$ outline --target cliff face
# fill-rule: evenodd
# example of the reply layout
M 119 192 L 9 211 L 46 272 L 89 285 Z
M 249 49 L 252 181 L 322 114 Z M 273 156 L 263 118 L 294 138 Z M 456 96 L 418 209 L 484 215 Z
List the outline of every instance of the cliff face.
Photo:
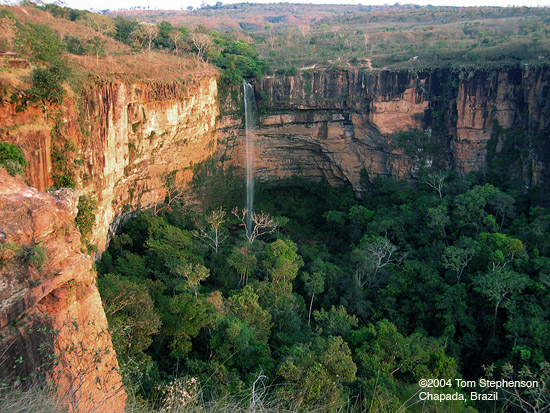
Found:
M 216 120 L 218 115 L 217 86 L 215 77 L 208 77 L 189 84 L 172 83 L 166 84 L 136 84 L 129 86 L 123 84 L 99 86 L 89 90 L 84 102 L 90 137 L 80 139 L 83 163 L 81 170 L 83 193 L 98 196 L 98 212 L 92 240 L 102 251 L 109 236 L 125 213 L 152 206 L 164 201 L 167 196 L 172 197 L 177 196 L 176 190 L 185 186 L 193 177 L 193 165 L 210 157 L 216 151 Z
M 72 190 L 63 189 L 50 194 L 40 192 L 9 176 L 4 169 L 0 169 L 0 286 L 0 346 L 3 350 L 0 356 L 0 375 L 6 380 L 17 381 L 15 377 L 27 378 L 41 371 L 56 382 L 58 395 L 63 403 L 82 411 L 89 411 L 97 407 L 103 411 L 122 412 L 126 398 L 109 334 L 107 323 L 95 281 L 91 257 L 81 252 L 80 234 L 73 225 L 78 197 Z
M 548 86 L 550 82 L 550 71 L 545 68 L 514 68 L 498 70 L 463 70 L 439 69 L 416 73 L 402 72 L 352 70 L 303 72 L 297 76 L 283 77 L 267 77 L 255 85 L 260 111 L 256 133 L 256 172 L 261 178 L 294 176 L 323 177 L 334 183 L 351 183 L 356 191 L 362 191 L 361 170 L 369 176 L 389 175 L 407 179 L 412 177 L 419 157 L 427 156 L 446 169 L 453 169 L 462 174 L 486 168 L 491 137 L 496 141 L 496 154 L 502 150 L 504 137 L 493 133 L 496 124 L 500 131 L 524 131 L 525 153 L 521 154 L 523 169 L 522 178 L 526 186 L 547 182 L 549 160 L 545 157 L 550 108 Z M 222 125 L 223 139 L 230 142 L 227 156 L 239 164 L 243 160 L 242 133 L 237 132 L 241 121 L 227 116 Z M 431 154 L 405 150 L 397 135 L 408 130 L 423 130 L 439 150 Z
M 0 251 L 3 255 L 0 278 L 0 346 L 9 350 L 1 354 L 0 375 L 26 377 L 40 369 L 44 371 L 53 366 L 52 357 L 57 363 L 51 377 L 58 386 L 60 398 L 80 411 L 123 411 L 125 395 L 92 268 L 93 258 L 80 251 L 85 249 L 74 225 L 79 197 L 71 190 L 63 190 L 50 194 L 42 192 L 54 182 L 74 182 L 79 193 L 97 200 L 95 224 L 87 240 L 103 251 L 110 236 L 124 216 L 141 208 L 153 207 L 166 199 L 172 201 L 180 196 L 179 191 L 193 178 L 193 165 L 210 157 L 216 151 L 217 85 L 214 75 L 184 82 L 95 84 L 85 90 L 81 100 L 69 95 L 62 107 L 52 108 L 46 113 L 34 108 L 19 113 L 13 104 L 0 101 L 0 118 L 3 134 L 2 140 L 16 143 L 22 148 L 29 163 L 25 177 L 31 188 L 10 177 L 0 167 Z
M 65 190 L 52 195 L 38 192 L 52 185 L 53 179 L 72 179 L 80 193 L 97 199 L 96 222 L 89 239 L 102 252 L 110 236 L 124 216 L 140 208 L 153 207 L 164 200 L 173 201 L 193 177 L 195 165 L 217 155 L 216 167 L 245 166 L 244 133 L 237 102 L 223 101 L 225 110 L 234 114 L 219 117 L 216 79 L 210 75 L 186 82 L 94 84 L 84 91 L 82 99 L 69 96 L 62 108 L 47 115 L 34 108 L 18 114 L 14 105 L 0 102 L 0 119 L 5 140 L 21 145 L 28 161 L 27 181 L 35 190 L 2 174 L 0 207 L 3 262 L 0 295 L 0 332 L 3 346 L 9 348 L 0 366 L 6 373 L 21 356 L 33 363 L 20 365 L 23 375 L 42 363 L 37 344 L 44 342 L 70 366 L 56 378 L 64 392 L 91 365 L 86 355 L 94 341 L 106 355 L 100 359 L 100 382 L 86 381 L 70 402 L 84 406 L 85 400 L 115 412 L 125 402 L 106 326 L 105 317 L 90 268 L 92 259 L 80 252 L 82 246 L 73 225 L 77 197 Z M 304 72 L 293 77 L 267 77 L 255 85 L 260 114 L 255 132 L 255 176 L 266 179 L 300 176 L 317 179 L 323 177 L 335 184 L 350 183 L 358 193 L 364 189 L 364 171 L 368 177 L 383 175 L 411 178 L 420 156 L 428 156 L 442 167 L 462 173 L 484 168 L 493 154 L 510 149 L 506 131 L 522 133 L 521 176 L 526 185 L 550 182 L 549 167 L 550 71 L 545 68 L 510 68 L 497 71 L 470 70 L 432 70 L 419 73 L 353 70 Z M 400 131 L 425 130 L 424 138 L 435 141 L 437 152 L 429 155 L 403 146 Z M 40 254 L 45 251 L 44 262 L 40 265 Z M 68 344 L 74 353 L 63 351 Z

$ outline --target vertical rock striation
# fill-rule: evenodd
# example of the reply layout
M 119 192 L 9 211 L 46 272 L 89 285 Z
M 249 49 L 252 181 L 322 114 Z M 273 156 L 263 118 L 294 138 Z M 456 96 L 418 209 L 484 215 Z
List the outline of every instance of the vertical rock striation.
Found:
M 60 398 L 78 411 L 123 412 L 126 398 L 95 279 L 91 257 L 81 252 L 83 248 L 79 233 L 74 226 L 79 194 L 95 198 L 98 206 L 93 229 L 88 239 L 101 252 L 123 217 L 138 209 L 153 207 L 169 198 L 173 200 L 193 177 L 193 166 L 211 156 L 216 151 L 217 85 L 215 76 L 210 75 L 186 81 L 124 83 L 120 82 L 99 83 L 88 87 L 81 98 L 69 96 L 62 107 L 56 107 L 48 121 L 43 113 L 33 108 L 19 114 L 11 103 L 0 101 L 0 120 L 5 132 L 3 140 L 19 144 L 29 162 L 26 178 L 32 188 L 11 177 L 0 167 L 0 228 L 2 261 L 0 277 L 0 347 L 7 350 L 0 353 L 0 375 L 24 377 L 52 367 L 52 356 L 57 364 L 48 376 L 57 384 Z M 54 174 L 75 182 L 78 193 L 65 189 L 50 193 L 40 192 L 52 185 Z
M 126 397 L 108 330 L 107 322 L 95 281 L 91 257 L 81 252 L 80 234 L 73 226 L 78 197 L 73 190 L 64 189 L 51 193 L 40 192 L 9 176 L 4 169 L 0 169 L 0 233 L 1 237 L 0 278 L 0 349 L 0 376 L 9 381 L 19 382 L 18 376 L 26 379 L 41 371 L 54 380 L 61 403 L 80 411 L 98 411 L 123 412 Z
M 407 179 L 414 174 L 419 154 L 407 152 L 400 144 L 397 133 L 412 130 L 424 130 L 433 136 L 439 149 L 436 154 L 428 155 L 441 167 L 455 170 L 461 175 L 486 168 L 491 138 L 497 139 L 496 153 L 503 148 L 502 136 L 494 136 L 495 125 L 502 131 L 523 130 L 526 150 L 522 157 L 524 169 L 522 178 L 527 186 L 548 182 L 549 160 L 544 149 L 548 144 L 550 72 L 547 67 L 524 67 L 515 66 L 499 69 L 431 69 L 415 72 L 406 71 L 326 70 L 302 71 L 298 76 L 266 77 L 256 84 L 256 93 L 262 109 L 257 130 L 257 175 L 266 179 L 299 175 L 308 178 L 325 178 L 334 183 L 350 183 L 358 193 L 362 190 L 361 170 L 369 176 L 394 176 Z M 228 143 L 225 156 L 233 159 L 236 165 L 243 161 L 239 120 L 227 116 L 222 120 L 221 137 Z

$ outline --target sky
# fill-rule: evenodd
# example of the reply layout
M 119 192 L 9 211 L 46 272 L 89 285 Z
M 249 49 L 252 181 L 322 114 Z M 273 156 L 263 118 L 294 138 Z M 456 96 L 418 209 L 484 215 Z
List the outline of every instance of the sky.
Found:
M 152 9 L 157 9 L 184 10 L 191 6 L 195 8 L 200 7 L 201 3 L 214 4 L 220 0 L 92 0 L 63 0 L 71 8 L 101 10 L 108 9 L 113 10 L 127 8 L 134 6 L 148 7 Z M 457 0 L 453 1 L 445 0 L 414 0 L 412 1 L 400 1 L 401 4 L 410 4 L 442 6 L 527 6 L 531 7 L 544 6 L 550 6 L 550 0 Z M 291 3 L 297 3 L 352 4 L 373 5 L 394 4 L 395 1 L 385 0 L 286 0 Z M 272 0 L 247 0 L 251 3 L 272 3 L 277 1 Z M 227 4 L 245 2 L 246 0 L 222 0 L 222 3 Z

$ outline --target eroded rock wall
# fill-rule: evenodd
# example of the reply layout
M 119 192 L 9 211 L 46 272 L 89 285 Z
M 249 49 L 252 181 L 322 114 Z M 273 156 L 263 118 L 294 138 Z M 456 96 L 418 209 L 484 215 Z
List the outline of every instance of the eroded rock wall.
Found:
M 210 157 L 216 150 L 216 121 L 218 112 L 216 76 L 210 75 L 186 81 L 125 83 L 121 82 L 98 83 L 88 87 L 81 98 L 68 95 L 63 106 L 52 108 L 47 114 L 33 107 L 20 113 L 14 104 L 0 101 L 0 120 L 4 131 L 2 140 L 19 144 L 29 162 L 25 179 L 32 187 L 10 177 L 0 167 L 0 251 L 4 256 L 0 276 L 0 348 L 9 349 L 1 354 L 0 375 L 25 377 L 52 366 L 51 356 L 59 363 L 50 377 L 58 386 L 60 399 L 80 411 L 123 412 L 125 395 L 92 267 L 93 258 L 85 253 L 86 249 L 74 224 L 79 196 L 84 195 L 97 200 L 95 224 L 87 242 L 97 245 L 99 253 L 104 249 L 110 236 L 125 216 L 141 208 L 151 208 L 169 198 L 173 200 L 193 177 L 193 165 Z M 64 174 L 75 182 L 77 191 L 61 190 L 54 193 L 43 192 L 54 183 L 54 174 Z
M 350 70 L 304 71 L 296 76 L 266 77 L 255 85 L 260 112 L 256 132 L 256 174 L 263 179 L 294 176 L 323 177 L 334 183 L 351 183 L 356 191 L 362 191 L 361 170 L 369 176 L 394 176 L 407 179 L 414 175 L 419 156 L 426 155 L 407 152 L 399 143 L 395 135 L 402 131 L 423 130 L 433 133 L 439 152 L 431 156 L 440 167 L 456 170 L 460 175 L 487 168 L 488 147 L 496 124 L 503 130 L 523 130 L 528 150 L 523 156 L 525 186 L 544 183 L 550 161 L 545 154 L 548 140 L 550 70 L 545 67 L 528 68 L 519 66 L 499 69 L 443 69 L 409 72 Z M 221 135 L 229 150 L 225 150 L 225 158 L 231 158 L 238 165 L 243 165 L 243 140 L 241 118 L 229 115 L 222 122 Z M 496 142 L 496 152 L 502 148 L 502 142 Z
M 41 192 L 8 175 L 4 169 L 0 168 L 0 349 L 0 376 L 6 381 L 24 386 L 22 379 L 32 381 L 33 375 L 44 373 L 47 379 L 54 379 L 61 404 L 82 411 L 123 412 L 126 398 L 100 297 L 95 282 L 92 257 L 82 252 L 80 233 L 74 228 L 74 219 L 77 213 L 78 194 L 66 188 L 52 193 Z
M 98 197 L 98 214 L 91 241 L 97 245 L 101 251 L 121 218 L 126 214 L 140 208 L 147 208 L 164 201 L 169 192 L 172 197 L 178 188 L 184 187 L 193 178 L 193 165 L 209 158 L 216 151 L 216 120 L 218 116 L 217 85 L 215 77 L 205 77 L 193 82 L 184 83 L 174 82 L 166 84 L 110 84 L 91 88 L 85 97 L 84 109 L 89 123 L 89 137 L 80 139 L 83 163 L 81 170 L 83 193 Z

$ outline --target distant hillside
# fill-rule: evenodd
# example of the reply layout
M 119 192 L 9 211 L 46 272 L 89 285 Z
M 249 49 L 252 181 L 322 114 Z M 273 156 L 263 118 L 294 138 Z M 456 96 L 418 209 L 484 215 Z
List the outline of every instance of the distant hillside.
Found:
M 474 8 L 403 6 L 318 5 L 296 4 L 245 4 L 219 5 L 190 11 L 144 10 L 112 11 L 107 14 L 134 20 L 160 23 L 164 21 L 176 26 L 194 27 L 201 25 L 211 30 L 228 32 L 235 38 L 241 37 L 252 43 L 274 70 L 292 70 L 319 64 L 361 65 L 377 67 L 419 67 L 455 64 L 536 63 L 549 61 L 550 43 L 550 9 L 520 7 L 510 8 L 478 7 Z

